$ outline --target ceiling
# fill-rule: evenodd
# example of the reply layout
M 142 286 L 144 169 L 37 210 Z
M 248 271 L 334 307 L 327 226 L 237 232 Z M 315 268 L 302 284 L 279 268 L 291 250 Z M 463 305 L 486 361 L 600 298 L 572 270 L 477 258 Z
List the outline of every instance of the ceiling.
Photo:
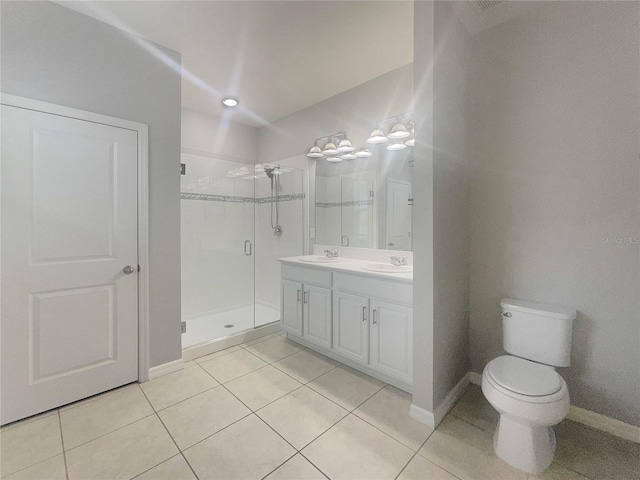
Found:
M 230 115 L 230 120 L 259 127 L 328 98 L 390 71 L 413 62 L 413 2 L 408 1 L 91 1 L 60 1 L 62 5 L 106 22 L 181 53 L 183 71 L 182 106 L 216 116 Z M 241 107 L 225 113 L 219 100 L 226 95 L 238 97 Z M 141 41 L 131 35 L 132 42 Z

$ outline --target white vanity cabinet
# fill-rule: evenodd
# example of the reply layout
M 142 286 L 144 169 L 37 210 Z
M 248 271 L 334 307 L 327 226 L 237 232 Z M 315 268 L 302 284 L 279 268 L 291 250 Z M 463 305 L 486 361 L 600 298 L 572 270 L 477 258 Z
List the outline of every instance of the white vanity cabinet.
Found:
M 412 328 L 413 324 L 411 307 L 396 304 L 375 299 L 371 299 L 371 308 L 370 351 L 370 366 L 375 369 L 385 374 L 393 376 L 409 383 L 412 383 Z
M 282 271 L 281 308 L 282 328 L 289 333 L 303 338 L 308 341 L 325 348 L 331 348 L 331 272 L 286 265 L 282 265 Z
M 412 352 L 413 340 L 412 329 L 413 325 L 412 314 L 413 293 L 411 283 L 396 282 L 388 279 L 339 273 L 334 273 L 333 284 L 334 308 L 333 322 L 334 328 L 334 351 L 362 364 L 384 375 L 401 381 L 410 385 L 412 381 Z M 337 303 L 341 301 L 346 304 L 341 313 Z M 357 350 L 356 345 L 365 345 Z
M 333 351 L 364 365 L 369 364 L 369 320 L 370 300 L 366 297 L 337 291 L 333 292 Z
M 390 278 L 380 275 L 346 271 L 346 260 L 341 267 L 338 263 L 334 268 L 308 266 L 300 263 L 282 263 L 282 326 L 291 339 L 350 366 L 409 392 L 412 382 L 413 310 L 413 289 L 411 280 Z

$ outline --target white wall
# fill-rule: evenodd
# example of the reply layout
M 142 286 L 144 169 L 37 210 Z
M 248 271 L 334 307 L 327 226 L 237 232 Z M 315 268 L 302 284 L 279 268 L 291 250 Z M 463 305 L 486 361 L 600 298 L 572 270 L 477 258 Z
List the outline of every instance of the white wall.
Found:
M 469 348 L 469 166 L 467 147 L 467 104 L 465 96 L 467 77 L 469 35 L 460 20 L 460 3 L 437 0 L 434 6 L 434 35 L 435 41 L 433 121 L 433 212 L 434 340 L 434 408 L 440 405 L 446 396 L 469 370 L 468 352 Z
M 223 119 L 188 109 L 182 109 L 182 129 L 181 134 L 182 148 L 187 150 L 225 157 L 253 164 L 257 162 L 258 156 L 258 129 L 253 127 Z
M 179 188 L 178 161 L 180 153 L 180 74 L 142 48 L 134 38 L 119 30 L 93 19 L 50 2 L 1 2 L 2 92 L 149 124 L 150 266 L 150 365 L 154 366 L 180 358 L 180 285 Z M 180 54 L 156 45 L 148 44 L 154 48 L 180 68 Z
M 640 235 L 640 83 L 639 2 L 548 2 L 523 16 L 484 32 L 472 39 L 470 82 L 470 151 L 473 157 L 471 204 L 471 367 L 480 373 L 487 361 L 501 353 L 500 298 L 511 297 L 570 306 L 579 311 L 573 332 L 572 366 L 559 371 L 567 381 L 573 404 L 640 426 L 640 257 L 637 239 Z M 606 239 L 632 238 L 631 243 L 608 243 Z
M 276 121 L 259 130 L 259 157 L 261 162 L 281 163 L 282 159 L 296 158 L 300 166 L 304 165 L 304 181 L 307 198 L 305 202 L 305 212 L 309 212 L 305 222 L 305 245 L 309 245 L 306 251 L 310 252 L 313 241 L 309 239 L 309 226 L 315 226 L 315 208 L 308 207 L 315 204 L 315 174 L 316 160 L 305 157 L 315 138 L 343 131 L 347 132 L 355 146 L 366 146 L 366 139 L 377 121 L 391 115 L 413 111 L 413 65 L 409 64 L 373 79 L 363 84 Z
M 414 2 L 414 69 L 415 133 L 416 145 L 414 150 L 413 189 L 414 204 L 412 213 L 413 249 L 413 263 L 414 267 L 413 284 L 414 311 L 413 342 L 413 390 L 412 403 L 419 408 L 432 413 L 434 409 L 433 392 L 434 366 L 433 361 L 434 328 L 433 301 L 434 278 L 433 273 L 433 219 L 434 215 L 433 186 L 433 131 L 434 15 L 434 2 Z

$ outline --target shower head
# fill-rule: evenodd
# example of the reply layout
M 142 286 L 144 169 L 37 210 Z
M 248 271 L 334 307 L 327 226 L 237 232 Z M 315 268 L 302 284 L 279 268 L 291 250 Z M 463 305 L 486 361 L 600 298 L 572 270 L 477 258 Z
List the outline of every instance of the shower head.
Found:
M 275 172 L 279 169 L 279 165 L 265 165 L 264 167 L 264 171 L 267 176 L 271 179 L 273 179 L 276 174 Z

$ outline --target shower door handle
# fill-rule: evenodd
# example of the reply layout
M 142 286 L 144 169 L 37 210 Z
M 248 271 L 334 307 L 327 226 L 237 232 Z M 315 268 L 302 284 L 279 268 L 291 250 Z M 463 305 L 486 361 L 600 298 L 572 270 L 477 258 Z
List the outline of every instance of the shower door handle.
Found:
M 244 253 L 245 255 L 250 256 L 252 255 L 252 242 L 249 240 L 245 240 L 244 245 Z M 248 250 L 247 248 L 248 246 Z

